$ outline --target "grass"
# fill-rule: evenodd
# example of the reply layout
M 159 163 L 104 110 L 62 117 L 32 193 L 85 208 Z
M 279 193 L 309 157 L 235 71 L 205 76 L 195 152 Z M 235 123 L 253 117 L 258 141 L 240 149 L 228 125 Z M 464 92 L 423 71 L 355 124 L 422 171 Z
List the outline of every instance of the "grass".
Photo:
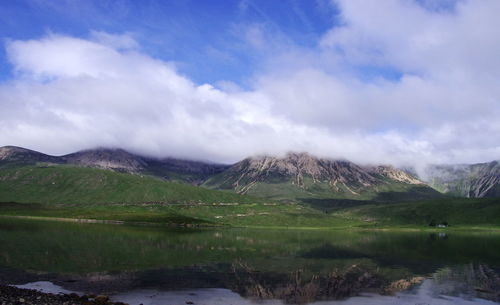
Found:
M 500 204 L 497 199 L 449 199 L 397 204 L 376 204 L 338 209 L 333 212 L 325 213 L 313 208 L 299 204 L 276 203 L 271 205 L 263 203 L 223 205 L 225 204 L 177 204 L 173 205 L 151 204 L 38 204 L 16 203 L 0 203 L 0 215 L 15 216 L 53 217 L 79 219 L 113 220 L 117 221 L 168 224 L 182 224 L 212 226 L 231 226 L 273 228 L 330 229 L 387 229 L 433 231 L 440 230 L 500 230 Z M 451 227 L 444 229 L 439 229 L 429 226 L 431 219 L 438 223 L 447 221 Z
M 449 198 L 447 199 L 431 200 L 415 202 L 410 202 L 395 204 L 374 204 L 356 207 L 349 209 L 341 210 L 336 213 L 339 217 L 344 217 L 356 219 L 365 219 L 371 222 L 373 226 L 426 227 L 433 221 L 437 224 L 444 222 L 449 223 L 451 227 L 468 227 L 479 226 L 485 228 L 498 228 L 500 225 L 500 198 Z
M 218 226 L 223 225 L 251 227 L 326 228 L 340 229 L 351 228 L 399 228 L 427 230 L 431 221 L 438 223 L 446 221 L 454 228 L 490 228 L 495 229 L 500 227 L 500 199 L 444 198 L 424 201 L 381 203 L 377 201 L 317 199 L 304 203 L 272 201 L 221 191 L 211 190 L 178 183 L 164 181 L 153 177 L 120 173 L 105 170 L 56 165 L 50 166 L 40 165 L 24 167 L 3 169 L 0 173 L 0 215 L 15 216 L 54 217 L 63 218 L 109 220 L 169 224 L 184 224 Z
M 203 220 L 193 217 L 186 216 L 178 213 L 173 209 L 169 207 L 155 208 L 133 204 L 118 204 L 100 205 L 96 204 L 80 205 L 73 205 L 53 204 L 49 205 L 41 204 L 11 203 L 0 203 L 0 214 L 6 216 L 25 216 L 36 217 L 59 218 L 104 220 L 143 223 L 180 224 L 212 224 L 207 220 Z
M 57 204 L 82 204 L 97 203 L 101 204 L 118 203 L 144 203 L 149 202 L 173 204 L 178 203 L 214 203 L 219 202 L 230 203 L 234 202 L 245 203 L 262 202 L 262 199 L 254 198 L 227 192 L 211 190 L 180 183 L 168 182 L 149 176 L 120 173 L 107 170 L 58 165 L 33 166 L 3 169 L 0 173 L 0 202 L 7 202 Z
M 0 215 L 11 216 L 51 217 L 62 218 L 108 220 L 114 220 L 118 221 L 167 224 L 186 224 L 210 226 L 226 226 L 258 227 L 321 228 L 344 228 L 362 225 L 362 221 L 354 220 L 325 214 L 311 208 L 296 204 L 283 204 L 269 205 L 260 203 L 231 205 L 207 204 L 190 205 L 186 204 L 166 205 L 136 204 L 109 204 L 105 205 L 95 204 L 80 205 L 76 204 L 50 204 L 0 203 Z

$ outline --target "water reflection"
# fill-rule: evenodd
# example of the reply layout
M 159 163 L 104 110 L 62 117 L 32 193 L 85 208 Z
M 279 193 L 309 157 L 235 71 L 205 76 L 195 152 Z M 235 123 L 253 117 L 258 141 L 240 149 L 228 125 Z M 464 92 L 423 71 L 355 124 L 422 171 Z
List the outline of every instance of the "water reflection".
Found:
M 475 296 L 493 301 L 500 302 L 500 278 L 498 270 L 494 270 L 491 266 L 482 264 L 474 264 L 470 264 L 443 268 L 434 273 L 433 277 L 435 284 L 433 287 L 435 294 L 455 296 L 459 297 L 464 296 Z
M 59 223 L 11 220 L 2 219 L 0 226 L 0 284 L 24 284 L 30 282 L 48 281 L 68 290 L 137 298 L 137 291 L 151 291 L 166 297 L 177 291 L 224 291 L 228 290 L 247 300 L 272 300 L 292 304 L 302 304 L 334 300 L 355 301 L 361 295 L 368 295 L 370 300 L 391 300 L 403 293 L 410 300 L 430 298 L 452 297 L 469 302 L 477 302 L 476 298 L 499 303 L 500 275 L 500 236 L 495 234 L 446 234 L 367 232 L 261 230 L 226 229 L 222 230 L 172 230 L 163 228 Z

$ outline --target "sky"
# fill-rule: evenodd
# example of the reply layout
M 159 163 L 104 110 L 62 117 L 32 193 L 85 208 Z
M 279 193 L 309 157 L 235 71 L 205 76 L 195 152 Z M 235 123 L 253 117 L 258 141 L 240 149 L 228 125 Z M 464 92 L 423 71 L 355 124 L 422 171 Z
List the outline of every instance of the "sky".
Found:
M 20 0 L 0 1 L 0 146 L 16 145 L 56 155 L 97 147 L 121 148 L 149 156 L 182 158 L 231 163 L 253 155 L 281 155 L 289 151 L 306 152 L 322 157 L 349 160 L 364 164 L 393 164 L 399 166 L 418 166 L 430 163 L 477 163 L 500 159 L 500 18 L 500 1 L 494 0 L 177 0 L 113 1 L 109 0 Z

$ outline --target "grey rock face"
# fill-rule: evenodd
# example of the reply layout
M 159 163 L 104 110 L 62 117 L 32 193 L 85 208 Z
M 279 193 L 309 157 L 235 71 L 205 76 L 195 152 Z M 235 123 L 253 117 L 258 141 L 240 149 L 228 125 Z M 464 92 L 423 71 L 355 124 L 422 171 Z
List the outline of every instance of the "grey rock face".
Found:
M 370 173 L 379 175 L 385 177 L 389 179 L 403 183 L 419 185 L 425 184 L 415 176 L 403 170 L 395 168 L 389 165 L 381 165 L 379 166 L 370 167 L 366 168 Z
M 383 166 L 363 167 L 348 161 L 318 158 L 305 153 L 290 153 L 281 158 L 268 156 L 249 158 L 237 163 L 220 175 L 210 179 L 206 183 L 209 187 L 222 188 L 232 188 L 241 193 L 245 193 L 260 183 L 290 183 L 296 187 L 305 188 L 306 178 L 311 183 L 329 185 L 332 191 L 346 190 L 352 194 L 357 195 L 358 190 L 371 188 L 381 184 L 393 182 L 408 184 L 423 184 L 421 181 L 407 173 L 390 166 Z
M 450 193 L 458 196 L 475 198 L 486 197 L 495 197 L 500 196 L 500 164 L 497 160 L 492 162 L 468 165 L 464 164 L 456 165 L 434 165 L 427 167 L 424 173 L 425 181 L 434 188 L 444 193 Z
M 65 162 L 58 157 L 52 156 L 31 150 L 19 147 L 13 146 L 5 146 L 0 148 L 0 163 L 14 163 L 21 164 L 28 163 L 30 164 L 39 162 L 56 163 L 63 163 Z
M 375 179 L 362 168 L 350 162 L 315 158 L 305 153 L 295 154 L 297 153 L 289 153 L 283 158 L 270 157 L 248 158 L 238 163 L 229 170 L 236 172 L 256 180 L 264 180 L 268 177 L 276 177 L 293 178 L 296 185 L 303 185 L 303 179 L 306 175 L 310 177 L 315 181 L 328 182 L 330 181 L 344 183 L 357 182 L 363 185 L 368 185 L 375 183 Z
M 144 173 L 160 177 L 169 180 L 173 179 L 185 181 L 194 184 L 200 184 L 211 175 L 218 174 L 224 170 L 229 166 L 217 164 L 171 158 L 158 159 L 136 155 L 121 149 L 95 149 L 91 150 L 87 150 L 63 156 L 67 163 L 82 166 L 92 167 L 115 170 L 133 173 Z
M 106 169 L 113 169 L 133 172 L 137 172 L 145 169 L 148 165 L 144 158 L 132 154 L 122 149 L 95 149 L 91 150 L 86 150 L 63 156 L 62 158 L 69 164 Z

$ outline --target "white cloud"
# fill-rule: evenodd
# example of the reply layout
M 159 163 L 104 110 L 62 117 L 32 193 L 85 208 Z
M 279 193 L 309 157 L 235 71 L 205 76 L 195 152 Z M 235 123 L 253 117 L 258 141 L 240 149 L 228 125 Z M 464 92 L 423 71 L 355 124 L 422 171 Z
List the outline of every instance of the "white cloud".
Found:
M 280 154 L 286 151 L 308 151 L 322 156 L 349 159 L 356 162 L 407 164 L 433 162 L 476 162 L 498 159 L 500 148 L 500 88 L 497 83 L 500 78 L 500 63 L 497 59 L 500 49 L 500 21 L 493 14 L 500 9 L 497 1 L 459 1 L 453 11 L 434 11 L 407 0 L 365 1 L 338 1 L 344 24 L 328 31 L 315 49 L 303 49 L 287 42 L 282 48 L 274 43 L 268 55 L 264 47 L 272 37 L 253 27 L 244 38 L 262 51 L 263 72 L 254 76 L 255 84 L 253 90 L 244 90 L 229 82 L 221 82 L 218 89 L 208 84 L 198 85 L 176 71 L 175 66 L 144 54 L 131 36 L 94 32 L 89 40 L 52 34 L 37 40 L 8 42 L 7 51 L 16 74 L 15 80 L 0 85 L 0 145 L 19 145 L 57 155 L 95 146 L 114 146 L 156 156 L 171 156 L 228 162 L 234 162 L 249 155 L 266 153 Z M 357 77 L 369 68 L 399 70 L 401 78 L 394 80 L 379 77 L 364 79 Z
M 91 39 L 97 42 L 111 47 L 117 49 L 124 50 L 139 49 L 140 46 L 138 44 L 129 34 L 112 34 L 101 31 L 91 31 Z

